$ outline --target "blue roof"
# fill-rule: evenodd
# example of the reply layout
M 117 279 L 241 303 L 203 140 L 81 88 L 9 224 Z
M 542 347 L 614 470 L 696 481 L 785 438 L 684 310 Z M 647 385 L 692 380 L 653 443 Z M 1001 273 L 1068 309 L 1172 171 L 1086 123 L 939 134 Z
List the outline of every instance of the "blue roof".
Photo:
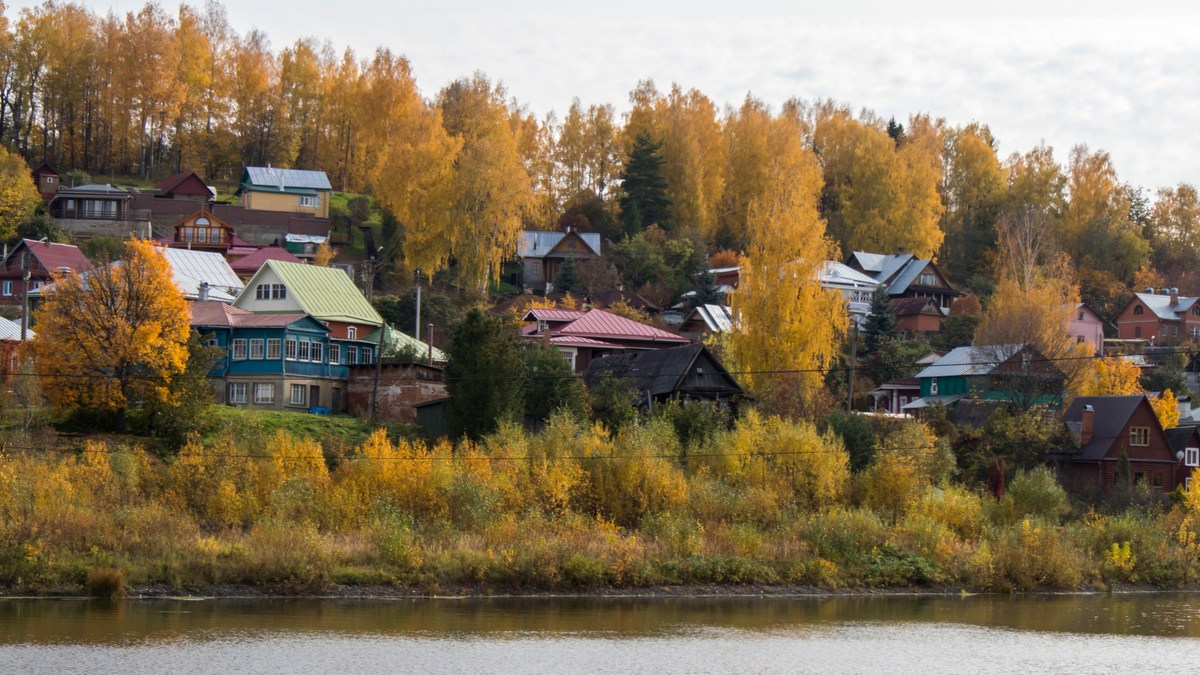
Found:
M 241 189 L 252 188 L 280 191 L 290 191 L 299 189 L 318 190 L 333 190 L 325 171 L 286 169 L 270 167 L 246 167 L 241 183 Z

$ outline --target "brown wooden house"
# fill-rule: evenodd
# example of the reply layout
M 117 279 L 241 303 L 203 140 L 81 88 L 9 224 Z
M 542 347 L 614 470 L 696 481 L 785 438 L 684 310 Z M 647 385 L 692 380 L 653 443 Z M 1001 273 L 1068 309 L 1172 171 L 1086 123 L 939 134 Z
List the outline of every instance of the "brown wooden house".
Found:
M 616 378 L 633 386 L 638 392 L 639 406 L 650 407 L 673 398 L 729 403 L 742 395 L 744 390 L 703 344 L 693 344 L 687 346 L 651 351 L 634 352 L 600 358 L 591 362 L 585 374 L 585 381 L 589 387 L 597 385 L 607 376 Z
M 180 172 L 167 177 L 155 185 L 156 198 L 162 199 L 183 200 L 192 201 L 204 204 L 212 200 L 215 196 L 205 182 L 194 172 Z
M 79 248 L 73 245 L 22 239 L 9 253 L 0 265 L 0 305 L 15 306 L 22 305 L 25 290 L 23 270 L 27 268 L 30 274 L 29 290 L 33 292 L 49 281 L 54 274 L 63 271 L 82 273 L 91 269 L 92 265 Z
M 49 201 L 53 199 L 57 193 L 61 183 L 61 176 L 46 163 L 43 163 L 31 172 L 36 188 L 44 201 Z
M 170 248 L 183 248 L 218 252 L 224 255 L 228 253 L 234 238 L 234 228 L 206 208 L 202 207 L 196 211 L 178 220 L 173 226 L 174 233 L 170 243 Z
M 1147 396 L 1141 394 L 1122 396 L 1089 396 L 1076 398 L 1063 414 L 1063 420 L 1070 430 L 1078 445 L 1053 454 L 1049 458 L 1056 468 L 1059 479 L 1067 490 L 1077 494 L 1100 497 L 1110 494 L 1119 488 L 1122 462 L 1127 459 L 1130 482 L 1147 484 L 1159 492 L 1170 492 L 1183 483 L 1185 457 L 1178 456 L 1167 433 L 1160 424 Z

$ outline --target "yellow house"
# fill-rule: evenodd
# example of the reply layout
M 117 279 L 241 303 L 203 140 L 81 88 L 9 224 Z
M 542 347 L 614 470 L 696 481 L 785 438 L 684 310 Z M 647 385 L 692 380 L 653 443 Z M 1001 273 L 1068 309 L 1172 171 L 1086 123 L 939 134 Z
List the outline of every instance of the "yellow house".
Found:
M 332 189 L 325 172 L 265 167 L 246 167 L 237 193 L 240 197 L 242 207 L 251 210 L 299 213 L 308 214 L 318 218 L 328 218 L 330 197 Z

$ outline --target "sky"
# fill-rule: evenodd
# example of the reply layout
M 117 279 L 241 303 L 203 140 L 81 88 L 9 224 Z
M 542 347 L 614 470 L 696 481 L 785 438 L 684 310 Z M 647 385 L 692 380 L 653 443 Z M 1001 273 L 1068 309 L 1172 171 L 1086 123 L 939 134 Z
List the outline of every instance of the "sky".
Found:
M 674 83 L 706 93 L 719 107 L 736 106 L 750 93 L 776 109 L 789 98 L 833 100 L 903 121 L 912 113 L 927 113 L 955 126 L 976 121 L 989 125 L 1003 157 L 1046 142 L 1062 164 L 1076 143 L 1109 152 L 1121 180 L 1150 189 L 1200 181 L 1200 3 L 1024 0 L 992 4 L 936 0 L 918 6 L 875 0 L 842 0 L 838 2 L 609 0 L 600 4 L 541 0 L 508 3 L 483 0 L 414 3 L 367 0 L 344 4 L 325 0 L 246 0 L 224 3 L 231 26 L 243 34 L 253 27 L 266 33 L 276 51 L 305 36 L 328 42 L 339 52 L 350 46 L 362 58 L 381 46 L 408 57 L 422 92 L 430 97 L 449 82 L 481 70 L 540 117 L 554 110 L 560 119 L 576 96 L 585 104 L 612 103 L 620 112 L 628 109 L 628 95 L 641 79 L 652 79 L 662 92 Z M 98 13 L 135 11 L 142 2 L 82 2 Z M 8 16 L 35 3 L 9 0 Z

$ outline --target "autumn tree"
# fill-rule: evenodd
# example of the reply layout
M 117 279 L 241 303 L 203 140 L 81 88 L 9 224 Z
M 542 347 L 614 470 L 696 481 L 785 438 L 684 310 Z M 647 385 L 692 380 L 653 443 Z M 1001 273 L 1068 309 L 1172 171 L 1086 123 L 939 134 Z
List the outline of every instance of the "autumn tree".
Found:
M 995 142 L 988 127 L 977 123 L 948 132 L 944 159 L 945 165 L 944 192 L 946 208 L 942 221 L 945 234 L 939 262 L 951 278 L 964 282 L 969 281 L 972 275 L 979 273 L 979 261 L 984 260 L 996 249 L 996 221 L 1002 208 L 1006 185 L 1006 173 L 995 153 Z
M 812 153 L 805 148 L 795 121 L 781 117 L 773 120 L 770 139 L 773 150 L 763 191 L 752 199 L 747 210 L 748 251 L 743 261 L 740 288 L 733 298 L 733 314 L 739 318 L 729 338 L 727 354 L 735 370 L 744 372 L 743 381 L 759 400 L 768 400 L 789 394 L 801 407 L 810 409 L 821 386 L 822 371 L 838 356 L 840 340 L 849 322 L 840 296 L 823 290 L 817 280 L 822 264 L 833 255 L 833 244 L 825 237 L 824 224 L 816 209 L 821 187 L 820 167 Z
M 1184 182 L 1172 188 L 1159 189 L 1150 214 L 1147 234 L 1151 245 L 1154 268 L 1173 281 L 1170 285 L 1186 286 L 1185 275 L 1189 275 L 1193 290 L 1200 291 L 1200 278 L 1195 269 L 1195 262 L 1200 256 L 1200 198 L 1195 187 Z
M 529 175 L 523 164 L 505 100 L 506 92 L 498 85 L 493 85 L 480 73 L 471 79 L 456 81 L 441 91 L 438 100 L 444 126 L 450 136 L 460 140 L 462 147 L 454 161 L 452 184 L 450 245 L 457 264 L 457 276 L 464 287 L 479 295 L 485 291 L 487 281 L 498 276 L 503 262 L 515 252 L 524 213 L 532 201 L 532 188 Z
M 1143 389 L 1139 383 L 1140 369 L 1130 361 L 1120 356 L 1114 356 L 1093 360 L 1085 373 L 1072 388 L 1072 396 L 1115 396 L 1142 393 Z
M 88 409 L 113 414 L 117 428 L 124 429 L 127 409 L 138 402 L 159 403 L 170 400 L 172 382 L 183 373 L 188 359 L 189 312 L 182 293 L 174 284 L 168 260 L 149 242 L 134 240 L 127 243 L 122 261 L 95 269 L 84 276 L 67 273 L 58 277 L 50 290 L 44 293 L 45 301 L 35 313 L 37 336 L 33 343 L 34 357 L 47 396 L 56 407 L 67 409 Z
M 32 217 L 41 200 L 31 179 L 29 167 L 19 156 L 0 148 L 0 239 L 11 239 L 16 233 L 18 228 Z

